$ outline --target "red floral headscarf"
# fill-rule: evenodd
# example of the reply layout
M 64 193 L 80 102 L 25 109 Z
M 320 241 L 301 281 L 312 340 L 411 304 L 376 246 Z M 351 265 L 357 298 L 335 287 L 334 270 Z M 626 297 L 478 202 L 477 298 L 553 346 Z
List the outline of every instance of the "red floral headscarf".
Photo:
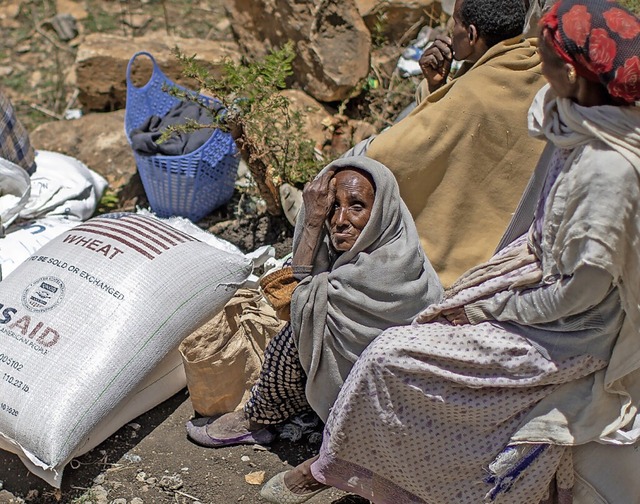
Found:
M 640 101 L 640 21 L 636 15 L 611 0 L 558 0 L 540 21 L 542 32 L 547 40 L 551 42 L 558 55 L 565 61 L 574 65 L 578 74 L 591 81 L 603 83 L 611 96 L 628 103 Z

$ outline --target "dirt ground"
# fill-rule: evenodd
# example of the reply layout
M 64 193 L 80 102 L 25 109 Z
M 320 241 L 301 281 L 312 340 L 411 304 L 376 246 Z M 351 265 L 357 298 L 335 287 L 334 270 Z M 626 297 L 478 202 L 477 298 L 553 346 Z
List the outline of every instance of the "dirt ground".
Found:
M 60 491 L 55 490 L 42 480 L 30 473 L 16 456 L 0 450 L 0 482 L 4 489 L 0 494 L 0 504 L 28 502 L 39 504 L 61 503 L 78 504 L 151 504 L 160 503 L 189 504 L 264 503 L 259 495 L 260 485 L 250 484 L 244 479 L 247 474 L 265 471 L 265 480 L 315 454 L 315 448 L 306 444 L 278 440 L 267 449 L 248 445 L 218 449 L 203 448 L 192 443 L 186 437 L 184 423 L 194 415 L 186 389 L 123 427 L 94 450 L 73 461 L 65 470 Z M 312 504 L 361 504 L 369 502 L 331 488 L 308 502 Z M 41 428 L 46 429 L 47 421 L 44 411 Z

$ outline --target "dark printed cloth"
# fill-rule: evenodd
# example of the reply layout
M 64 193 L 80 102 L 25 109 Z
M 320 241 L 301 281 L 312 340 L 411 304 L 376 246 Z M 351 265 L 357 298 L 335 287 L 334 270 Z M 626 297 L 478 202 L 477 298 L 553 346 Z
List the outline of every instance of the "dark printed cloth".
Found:
M 34 173 L 36 168 L 35 157 L 35 152 L 30 142 L 28 133 L 16 116 L 14 108 L 8 98 L 0 91 L 0 157 L 12 162 L 24 168 L 30 175 Z
M 264 424 L 273 425 L 282 423 L 290 418 L 311 410 L 305 395 L 306 376 L 301 365 L 297 349 L 294 342 L 291 324 L 287 323 L 278 334 L 273 337 L 267 346 L 264 353 L 264 361 L 259 378 L 251 390 L 250 397 L 244 407 L 246 417 L 252 421 Z
M 575 66 L 577 74 L 591 81 L 603 83 L 610 95 L 627 103 L 631 103 L 640 100 L 640 19 L 630 11 L 610 0 L 591 0 L 573 1 L 560 0 L 541 19 L 542 34 L 547 37 L 563 60 Z
M 206 108 L 194 102 L 182 101 L 175 105 L 163 116 L 152 115 L 138 128 L 131 131 L 130 135 L 132 147 L 138 154 L 147 156 L 156 155 L 175 156 L 188 154 L 200 148 L 213 134 L 214 128 L 204 128 L 189 132 L 181 132 L 172 134 L 166 141 L 160 144 L 157 143 L 163 132 L 169 126 L 191 122 L 199 124 L 212 124 L 213 120 L 212 113 Z

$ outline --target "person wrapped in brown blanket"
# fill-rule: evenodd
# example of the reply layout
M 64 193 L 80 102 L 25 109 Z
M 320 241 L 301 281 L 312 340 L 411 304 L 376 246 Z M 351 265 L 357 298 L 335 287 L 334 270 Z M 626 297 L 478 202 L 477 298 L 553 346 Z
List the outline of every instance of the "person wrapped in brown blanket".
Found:
M 420 85 L 417 106 L 409 115 L 360 147 L 354 148 L 353 153 L 368 156 L 388 166 L 398 180 L 401 195 L 415 220 L 423 247 L 444 285 L 448 285 L 469 268 L 491 257 L 544 147 L 544 143 L 528 135 L 526 114 L 535 94 L 543 85 L 536 40 L 523 38 L 522 31 L 525 21 L 525 10 L 522 0 L 468 0 L 457 2 L 454 8 L 455 23 L 451 37 L 441 35 L 425 52 L 420 63 L 426 78 Z M 464 63 L 454 78 L 450 79 L 451 60 L 455 59 Z

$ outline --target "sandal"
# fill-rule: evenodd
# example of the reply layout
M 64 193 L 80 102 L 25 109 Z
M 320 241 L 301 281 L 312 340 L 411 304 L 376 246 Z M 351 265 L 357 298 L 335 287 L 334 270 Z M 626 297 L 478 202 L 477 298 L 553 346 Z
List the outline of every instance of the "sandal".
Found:
M 291 491 L 285 484 L 284 477 L 287 471 L 284 471 L 271 478 L 262 488 L 259 495 L 268 502 L 275 504 L 302 504 L 321 492 L 327 489 L 327 487 L 303 494 L 298 494 Z
M 226 438 L 215 438 L 208 434 L 207 430 L 207 426 L 215 420 L 215 418 L 210 418 L 202 425 L 196 425 L 197 419 L 191 420 L 186 423 L 186 428 L 188 437 L 197 444 L 207 447 L 223 447 L 244 444 L 251 444 L 268 445 L 274 440 L 275 435 L 267 429 L 263 428 L 253 431 L 249 431 L 243 434 Z
M 284 214 L 291 225 L 295 227 L 297 216 L 303 203 L 302 192 L 301 190 L 289 184 L 283 183 L 279 188 L 280 199 Z

